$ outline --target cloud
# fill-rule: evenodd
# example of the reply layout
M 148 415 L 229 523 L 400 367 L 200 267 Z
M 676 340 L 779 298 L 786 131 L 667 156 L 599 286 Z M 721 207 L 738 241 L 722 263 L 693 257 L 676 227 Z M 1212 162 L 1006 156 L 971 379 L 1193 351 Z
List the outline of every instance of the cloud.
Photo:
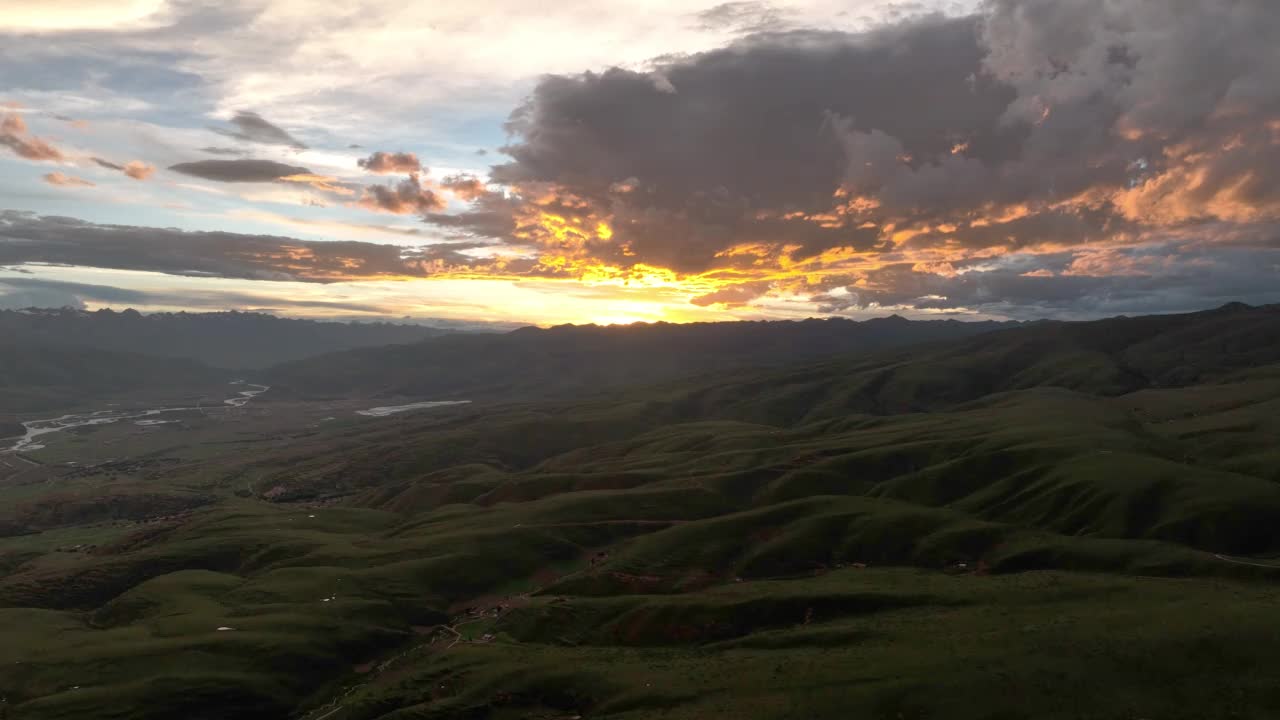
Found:
M 1280 84 L 1280 46 L 1263 38 L 1280 34 L 1280 17 L 1266 0 L 1189 1 L 1172 13 L 1163 0 L 989 0 L 978 14 L 964 17 L 912 16 L 900 23 L 855 33 L 768 29 L 713 51 L 658 60 L 652 67 L 544 77 L 507 121 L 509 161 L 492 167 L 489 190 L 474 193 L 468 212 L 425 216 L 442 229 L 494 238 L 533 254 L 539 265 L 588 279 L 651 277 L 709 286 L 693 302 L 730 306 L 774 296 L 820 297 L 820 304 L 899 303 L 919 308 L 992 306 L 1016 301 L 1065 313 L 1057 301 L 1069 289 L 1077 303 L 1102 307 L 1088 292 L 1140 287 L 1168 300 L 1178 285 L 1190 296 L 1209 296 L 1204 284 L 1182 283 L 1193 247 L 1211 248 L 1242 232 L 1280 237 Z M 730 30 L 750 26 L 773 10 L 764 3 L 729 3 L 702 13 L 697 21 Z M 1119 258 L 1168 243 L 1173 236 L 1183 249 L 1163 259 L 1167 272 L 1144 275 L 1151 261 Z M 1099 245 L 1119 255 L 1074 256 L 1073 263 L 1050 267 L 1051 259 Z M 1015 274 L 989 269 L 996 258 L 1015 253 L 1023 264 Z M 1274 247 L 1254 249 L 1252 259 L 1274 268 Z
M 369 172 L 381 174 L 416 173 L 422 170 L 421 164 L 416 154 L 405 152 L 390 153 L 378 151 L 373 153 L 368 159 L 358 159 L 357 164 Z
M 46 141 L 34 136 L 29 133 L 25 120 L 21 114 L 11 113 L 0 116 L 0 146 L 7 147 L 18 156 L 29 160 L 51 162 L 62 162 L 65 158 L 61 151 Z
M 136 180 L 144 181 L 150 178 L 155 172 L 155 167 L 141 161 L 132 161 L 127 163 L 123 170 L 125 175 Z
M 779 30 L 788 24 L 788 11 L 769 3 L 756 0 L 723 3 L 699 12 L 695 14 L 696 26 L 704 30 L 729 31 L 744 34 Z
M 249 308 L 268 311 L 286 309 L 294 312 L 312 310 L 339 310 L 353 313 L 389 315 L 395 312 L 395 308 L 371 303 L 333 300 L 311 300 L 281 297 L 273 294 L 213 289 L 205 290 L 185 289 L 181 291 L 163 290 L 142 290 L 105 285 L 34 278 L 7 278 L 0 278 L 0 309 L 20 309 L 30 307 L 67 307 L 84 308 L 89 304 L 119 308 L 132 307 L 178 307 L 202 310 L 219 310 Z
M 730 285 L 709 293 L 692 298 L 690 302 L 695 305 L 704 307 L 715 305 L 722 305 L 728 307 L 738 307 L 764 295 L 770 290 L 770 284 L 766 282 L 755 282 Z
M 246 142 L 273 145 L 282 145 L 301 150 L 308 147 L 283 129 L 271 123 L 256 113 L 247 111 L 238 111 L 229 122 L 234 128 L 210 128 L 216 133 Z
M 461 200 L 468 201 L 474 201 L 482 197 L 489 192 L 482 180 L 474 176 L 463 174 L 454 174 L 446 177 L 439 183 L 441 187 L 449 191 Z
M 94 183 L 84 179 L 77 177 L 66 175 L 60 172 L 52 172 L 44 175 L 42 180 L 51 185 L 69 187 L 93 187 Z
M 40 263 L 158 272 L 169 274 L 271 281 L 333 282 L 357 279 L 422 277 L 483 262 L 461 252 L 479 246 L 475 244 L 442 244 L 411 247 L 351 241 L 306 241 L 287 237 L 219 232 L 189 232 L 173 229 L 100 224 L 62 217 L 42 216 L 14 211 L 0 211 L 0 266 Z
M 933 19 L 865 34 L 790 32 L 755 36 L 718 50 L 666 62 L 657 68 L 678 93 L 655 86 L 651 73 L 619 69 L 543 79 L 506 125 L 514 140 L 505 150 L 513 161 L 494 167 L 490 178 L 525 199 L 513 241 L 564 250 L 566 233 L 578 238 L 573 253 L 622 266 L 644 263 L 687 273 L 704 272 L 728 265 L 726 257 L 735 246 L 760 243 L 777 248 L 794 245 L 799 256 L 813 256 L 834 248 L 867 249 L 880 239 L 837 195 L 849 171 L 846 134 L 877 130 L 886 140 L 881 155 L 950 151 L 959 135 L 996 145 L 1006 133 L 998 124 L 1013 91 L 970 79 L 981 67 L 982 53 L 976 39 L 977 21 Z M 539 226 L 541 215 L 593 218 L 569 233 Z M 595 232 L 600 221 L 609 227 L 605 234 Z
M 206 160 L 182 163 L 171 166 L 170 170 L 183 174 L 219 182 L 235 183 L 242 182 L 271 182 L 291 176 L 312 175 L 311 171 L 305 167 L 293 166 L 269 160 L 246 159 L 236 160 Z
M 63 122 L 79 130 L 87 130 L 91 125 L 87 120 L 79 119 L 69 116 L 61 114 L 55 114 L 53 117 L 58 120 Z
M 700 303 L 717 306 L 799 301 L 825 307 L 893 303 L 920 308 L 996 308 L 1016 302 L 1064 313 L 1071 307 L 1114 307 L 1097 298 L 1145 292 L 1171 307 L 1218 290 L 1185 279 L 1238 252 L 1246 235 L 1255 278 L 1275 266 L 1280 208 L 1280 52 L 1280 15 L 1268 0 L 1184 0 L 1174 12 L 1166 0 L 985 0 L 969 17 L 922 16 L 932 4 L 895 3 L 900 23 L 865 30 L 854 15 L 816 17 L 813 8 L 761 2 L 725 3 L 692 16 L 684 6 L 647 25 L 683 34 L 652 45 L 611 41 L 614 21 L 536 67 L 548 71 L 507 119 L 508 143 L 488 178 L 408 176 L 363 189 L 292 165 L 195 166 L 196 176 L 228 182 L 299 182 L 335 195 L 345 188 L 366 209 L 424 218 L 424 231 L 487 243 L 506 264 L 469 262 L 472 271 L 678 287 Z M 340 87 L 316 63 L 366 57 L 362 37 L 405 24 L 390 6 L 349 32 L 316 32 L 325 9 L 198 13 L 184 3 L 173 12 L 185 33 L 221 19 L 226 33 L 271 31 L 280 38 L 271 55 L 215 60 L 173 48 L 172 63 L 222 78 L 223 106 L 253 107 L 311 128 L 323 127 L 340 103 L 403 91 L 395 71 L 372 83 L 360 72 Z M 382 113 L 408 113 L 404 103 L 389 110 L 369 105 L 328 127 L 331 137 L 360 137 Z M 150 102 L 193 88 L 191 76 L 149 69 L 144 89 Z M 245 115 L 223 132 L 284 147 L 297 140 L 262 128 Z M 123 53 L 118 61 L 102 62 L 103 84 L 127 88 L 140 55 Z M 436 147 L 437 136 L 395 137 L 393 147 Z M 55 62 L 14 68 L 61 92 L 43 72 Z M 430 50 L 470 58 L 471 49 L 437 45 Z M 275 61 L 283 72 L 265 78 L 260 68 Z M 464 152 L 492 141 L 468 136 Z
M 374 185 L 366 187 L 356 205 L 370 210 L 395 214 L 425 214 L 443 209 L 446 205 L 442 197 L 432 189 L 423 186 L 417 173 L 413 173 L 403 180 L 393 185 Z
M 1094 251 L 1071 252 L 1057 259 L 1054 268 L 1064 262 L 1069 271 L 1055 273 L 1045 266 L 1023 273 L 1013 264 L 946 276 L 903 265 L 890 265 L 869 274 L 864 282 L 825 302 L 823 310 L 834 312 L 866 307 L 910 307 L 935 310 L 976 310 L 1023 320 L 1049 316 L 1086 318 L 1122 314 L 1193 311 L 1240 299 L 1253 304 L 1280 303 L 1280 258 L 1274 250 L 1236 247 L 1204 249 L 1181 241 L 1120 250 L 1106 250 L 1099 258 Z
M 89 30 L 120 30 L 151 25 L 167 5 L 166 0 L 60 0 L 56 2 L 30 4 L 21 2 L 4 4 L 4 12 L 0 14 L 0 29 L 21 32 L 47 32 Z
M 133 179 L 142 181 L 150 178 L 155 173 L 155 167 L 141 161 L 132 161 L 124 165 L 111 162 L 98 157 L 91 157 L 90 160 L 101 167 L 120 172 Z
M 335 195 L 349 196 L 355 194 L 357 185 L 344 182 L 335 177 L 308 173 L 279 177 L 278 182 L 302 184 L 307 185 L 316 190 Z
M 209 154 L 223 156 L 242 156 L 246 154 L 245 151 L 233 148 L 230 148 L 211 146 L 200 148 L 201 151 Z
M 12 310 L 30 308 L 60 308 L 67 307 L 82 309 L 86 306 L 81 298 L 60 288 L 32 287 L 23 287 L 12 281 L 19 279 L 3 278 L 0 282 L 0 309 Z

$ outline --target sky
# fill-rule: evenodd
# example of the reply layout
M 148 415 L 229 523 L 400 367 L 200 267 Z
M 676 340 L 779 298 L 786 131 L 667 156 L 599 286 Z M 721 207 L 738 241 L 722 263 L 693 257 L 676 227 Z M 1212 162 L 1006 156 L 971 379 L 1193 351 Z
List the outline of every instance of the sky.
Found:
M 706 2 L 683 0 L 425 3 L 364 0 L 0 0 L 0 307 L 132 307 L 145 311 L 237 309 L 345 319 L 424 318 L 538 324 L 877 316 L 1072 319 L 1280 302 L 1280 8 L 1271 0 L 833 0 Z

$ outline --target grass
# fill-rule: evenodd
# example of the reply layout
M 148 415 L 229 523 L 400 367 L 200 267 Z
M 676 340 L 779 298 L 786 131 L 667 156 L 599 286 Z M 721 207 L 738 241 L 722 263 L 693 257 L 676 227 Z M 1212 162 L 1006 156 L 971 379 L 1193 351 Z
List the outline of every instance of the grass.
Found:
M 41 719 L 214 717 L 397 720 L 404 718 L 825 718 L 1011 720 L 1272 718 L 1280 705 L 1270 670 L 1280 664 L 1280 634 L 1274 627 L 1280 545 L 1276 442 L 1280 388 L 1267 349 L 1238 348 L 1239 357 L 1204 360 L 1218 333 L 1233 348 L 1238 334 L 1214 318 L 1188 336 L 1176 320 L 1122 321 L 1106 334 L 1060 327 L 873 359 L 851 359 L 776 374 L 747 373 L 575 401 L 466 408 L 385 419 L 318 423 L 350 406 L 285 403 L 226 422 L 200 421 L 182 430 L 140 434 L 112 425 L 83 438 L 59 438 L 42 457 L 99 462 L 118 447 L 130 463 L 78 470 L 62 465 L 20 469 L 0 493 L 0 603 L 0 716 Z M 1195 385 L 1172 388 L 1189 357 L 1200 363 Z
M 818 578 L 733 585 L 700 593 L 696 598 L 577 599 L 513 616 L 500 627 L 518 638 L 516 642 L 460 646 L 429 654 L 360 688 L 343 707 L 342 719 L 446 717 L 762 718 L 864 717 L 888 720 L 903 718 L 1188 718 L 1268 717 L 1278 698 L 1266 668 L 1274 666 L 1280 646 L 1267 617 L 1276 591 L 1245 585 L 1042 572 L 1005 576 L 948 576 L 915 570 L 842 570 Z M 726 626 L 725 617 L 769 621 Z

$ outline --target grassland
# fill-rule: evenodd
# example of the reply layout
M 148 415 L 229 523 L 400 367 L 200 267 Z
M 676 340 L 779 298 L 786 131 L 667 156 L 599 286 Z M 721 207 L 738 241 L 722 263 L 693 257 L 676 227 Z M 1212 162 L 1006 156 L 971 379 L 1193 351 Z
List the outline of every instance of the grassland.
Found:
M 45 464 L 0 487 L 1 519 L 11 530 L 0 550 L 0 718 L 305 718 L 309 720 L 400 720 L 404 718 L 836 718 L 985 720 L 1273 718 L 1280 712 L 1280 636 L 1273 619 L 1280 588 L 1279 373 L 1271 341 L 1275 313 L 1231 309 L 1188 319 L 1130 319 L 1103 326 L 1032 327 L 906 352 L 535 404 L 466 406 L 391 418 L 357 419 L 344 407 L 267 401 L 238 419 L 146 434 L 108 426 L 134 463 Z M 64 437 L 48 449 L 50 459 L 101 452 Z

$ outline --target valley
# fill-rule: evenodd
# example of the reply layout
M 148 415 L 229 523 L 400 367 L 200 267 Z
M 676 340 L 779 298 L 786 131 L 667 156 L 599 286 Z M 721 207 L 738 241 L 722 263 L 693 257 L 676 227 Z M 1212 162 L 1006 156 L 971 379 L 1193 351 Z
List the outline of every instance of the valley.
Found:
M 809 718 L 851 712 L 870 718 L 1263 718 L 1275 699 L 1267 667 L 1280 658 L 1270 619 L 1280 581 L 1279 371 L 1280 311 L 1229 307 L 1197 314 L 1008 328 L 967 338 L 628 386 L 461 402 L 359 392 L 308 397 L 273 370 L 271 388 L 226 386 L 195 411 L 120 419 L 38 436 L 44 448 L 0 455 L 0 667 L 0 693 L 14 718 L 124 717 L 290 717 L 311 720 L 431 718 Z M 567 372 L 583 361 L 568 353 L 557 360 Z

